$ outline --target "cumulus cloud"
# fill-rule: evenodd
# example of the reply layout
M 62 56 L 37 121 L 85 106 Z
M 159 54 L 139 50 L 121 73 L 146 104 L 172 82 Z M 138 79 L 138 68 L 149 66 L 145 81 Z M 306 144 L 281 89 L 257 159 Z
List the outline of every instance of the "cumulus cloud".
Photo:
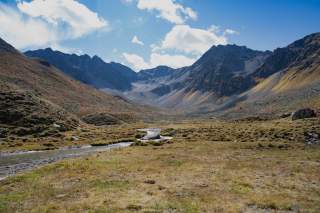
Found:
M 109 24 L 105 20 L 99 17 L 97 13 L 95 13 L 90 10 L 84 5 L 76 1 L 72 0 L 34 0 L 30 2 L 23 2 L 25 1 L 18 2 L 17 6 L 21 12 L 25 13 L 31 17 L 38 18 L 42 18 L 55 26 L 62 24 L 66 24 L 69 29 L 69 36 L 72 37 L 77 38 L 96 30 L 107 26 Z
M 24 17 L 19 13 L 15 10 L 4 5 L 0 4 L 0 23 L 1 27 L 0 36 L 8 42 L 18 48 L 35 47 L 45 46 L 51 43 L 55 43 L 59 40 L 57 32 L 53 32 L 45 21 L 39 19 L 35 19 L 27 17 Z
M 185 7 L 174 0 L 138 0 L 137 5 L 138 8 L 142 10 L 155 11 L 158 13 L 157 17 L 160 18 L 164 19 L 172 23 L 177 24 L 182 24 L 188 19 L 196 20 L 197 18 L 197 13 L 189 7 Z
M 151 66 L 140 56 L 135 54 L 127 53 L 123 53 L 123 56 L 130 65 L 132 65 L 135 70 L 138 71 L 142 69 L 147 69 Z
M 240 33 L 236 31 L 231 29 L 227 29 L 223 32 L 227 35 L 237 35 Z
M 212 26 L 208 29 L 193 28 L 187 25 L 177 25 L 172 28 L 170 32 L 167 33 L 165 37 L 160 43 L 160 45 L 153 45 L 153 51 L 166 50 L 173 50 L 189 54 L 200 55 L 207 51 L 211 46 L 216 45 L 223 45 L 227 44 L 228 40 L 224 33 L 220 34 L 218 32 L 218 28 Z
M 131 41 L 132 43 L 137 44 L 143 46 L 144 46 L 144 43 L 140 40 L 139 39 L 137 36 L 134 36 Z
M 138 55 L 130 53 L 124 53 L 123 56 L 130 65 L 136 70 L 146 69 L 155 67 L 161 65 L 166 65 L 174 68 L 178 68 L 191 65 L 204 53 L 210 48 L 214 45 L 224 45 L 228 43 L 227 35 L 238 34 L 238 32 L 230 29 L 222 30 L 217 26 L 213 25 L 206 29 L 193 28 L 187 25 L 177 25 L 172 28 L 158 44 L 152 44 L 150 57 L 148 61 Z
M 137 71 L 139 71 L 143 69 L 147 69 L 156 67 L 160 65 L 165 65 L 174 68 L 178 68 L 192 65 L 196 59 L 197 58 L 190 58 L 186 56 L 182 55 L 173 55 L 167 54 L 151 53 L 149 61 L 145 61 L 142 57 L 136 54 L 127 53 L 123 53 L 123 56 L 130 65 Z
M 31 48 L 31 47 L 36 48 L 48 46 L 59 46 L 59 42 L 65 40 L 79 38 L 97 30 L 108 29 L 108 22 L 98 16 L 98 14 L 90 10 L 84 5 L 74 0 L 34 0 L 29 2 L 25 1 L 17 1 L 17 8 L 8 7 L 4 4 L 0 4 L 0 21 L 1 29 L 0 36 L 20 49 Z
M 166 65 L 173 68 L 179 68 L 192 65 L 195 62 L 196 58 L 190 58 L 186 56 L 182 55 L 176 55 L 164 54 L 152 53 L 150 57 L 150 61 L 149 63 L 151 67 L 155 67 L 161 65 Z

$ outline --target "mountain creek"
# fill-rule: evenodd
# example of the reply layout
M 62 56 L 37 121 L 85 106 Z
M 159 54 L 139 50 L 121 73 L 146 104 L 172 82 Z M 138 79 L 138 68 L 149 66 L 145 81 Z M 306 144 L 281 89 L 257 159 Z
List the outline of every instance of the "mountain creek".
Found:
M 69 158 L 74 158 L 84 156 L 95 153 L 117 149 L 127 147 L 134 143 L 132 141 L 105 145 L 86 145 L 71 147 L 64 147 L 56 150 L 38 151 L 18 151 L 10 153 L 5 153 L 7 152 L 0 153 L 0 180 L 4 179 L 7 177 L 12 176 L 20 172 L 30 170 L 34 168 Z M 155 141 L 172 139 L 169 137 L 164 137 L 160 136 L 161 129 L 157 128 L 148 128 L 146 129 L 140 129 L 137 131 L 147 132 L 147 135 L 142 138 L 141 141 L 146 142 L 150 140 L 155 140 Z
M 60 149 L 47 151 L 34 151 L 22 152 L 8 153 L 0 154 L 0 180 L 5 178 L 16 174 L 20 172 L 32 169 L 37 167 L 55 162 L 63 159 L 80 157 L 94 153 L 130 146 L 133 142 L 126 142 L 120 143 L 107 145 L 103 146 L 94 146 L 90 145 L 78 147 L 68 147 Z

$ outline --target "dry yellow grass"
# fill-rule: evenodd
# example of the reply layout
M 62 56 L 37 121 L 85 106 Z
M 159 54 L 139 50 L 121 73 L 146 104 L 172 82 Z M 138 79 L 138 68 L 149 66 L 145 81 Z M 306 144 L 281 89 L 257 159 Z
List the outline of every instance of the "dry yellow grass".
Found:
M 287 120 L 256 122 L 227 122 L 191 121 L 172 124 L 168 123 L 160 123 L 156 126 L 168 128 L 168 132 L 175 131 L 174 143 L 161 146 L 140 146 L 100 153 L 85 158 L 62 161 L 0 182 L 0 211 L 5 212 L 161 212 L 314 212 L 320 212 L 320 150 L 318 146 L 307 147 L 303 142 L 303 132 L 308 131 L 319 131 L 319 120 L 313 119 L 294 122 Z M 122 133 L 129 126 L 114 130 Z

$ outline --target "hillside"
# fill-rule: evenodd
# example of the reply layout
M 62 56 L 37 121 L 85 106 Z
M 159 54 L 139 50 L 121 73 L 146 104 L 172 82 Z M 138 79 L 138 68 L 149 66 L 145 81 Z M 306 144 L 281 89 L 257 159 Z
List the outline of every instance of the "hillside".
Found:
M 39 59 L 31 59 L 21 54 L 10 45 L 0 39 L 0 71 L 1 105 L 0 114 L 5 113 L 12 112 L 12 116 L 17 116 L 22 119 L 29 117 L 35 118 L 40 117 L 39 119 L 34 119 L 34 122 L 29 122 L 29 125 L 33 125 L 33 123 L 45 118 L 50 120 L 45 125 L 51 125 L 55 122 L 64 123 L 75 123 L 73 121 L 88 115 L 97 114 L 101 121 L 105 113 L 107 119 L 111 116 L 120 121 L 128 121 L 146 116 L 151 111 L 150 108 L 138 106 L 122 98 L 109 95 L 72 79 L 47 62 Z M 11 123 L 4 120 L 11 116 L 1 116 L 1 124 L 7 124 L 19 126 L 17 123 Z
M 263 52 L 236 45 L 215 46 L 210 49 L 198 60 L 191 66 L 173 70 L 170 75 L 158 76 L 151 78 L 147 81 L 139 81 L 134 83 L 131 91 L 125 93 L 126 96 L 135 100 L 147 100 L 149 104 L 180 110 L 196 115 L 207 114 L 219 115 L 225 117 L 229 117 L 246 116 L 252 114 L 274 114 L 275 111 L 279 114 L 297 109 L 303 107 L 320 107 L 319 93 L 320 75 L 319 68 L 320 60 L 319 33 L 316 33 L 294 42 L 286 47 L 277 49 L 272 52 L 268 51 Z
M 276 49 L 263 65 L 254 73 L 252 75 L 259 83 L 254 87 L 239 96 L 239 99 L 243 99 L 235 106 L 223 113 L 224 115 L 233 114 L 236 116 L 244 114 L 248 114 L 249 111 L 255 114 L 267 114 L 274 113 L 279 114 L 292 111 L 302 107 L 320 108 L 320 33 L 316 33 L 305 37 L 295 42 L 284 48 Z
M 175 69 L 165 66 L 161 66 L 135 73 L 123 65 L 114 63 L 108 64 L 118 71 L 110 79 L 120 80 L 122 75 L 131 80 L 121 80 L 124 86 L 120 89 L 109 85 L 105 88 L 99 88 L 105 91 L 109 91 L 127 98 L 135 102 L 171 109 L 189 114 L 210 114 L 228 116 L 241 116 L 251 114 L 269 114 L 276 111 L 280 113 L 289 111 L 306 106 L 319 106 L 319 66 L 320 62 L 319 43 L 319 33 L 315 33 L 292 43 L 286 47 L 278 48 L 273 51 L 255 51 L 244 46 L 230 45 L 218 45 L 211 48 L 191 66 Z M 39 56 L 46 60 L 42 50 L 27 52 L 26 55 Z M 46 50 L 55 56 L 60 54 L 64 57 L 72 57 L 69 55 Z M 82 75 L 84 82 L 90 84 L 90 76 Z M 88 58 L 88 60 L 98 60 L 97 56 L 92 59 L 88 56 L 71 56 Z
M 154 80 L 154 79 L 168 76 L 172 75 L 174 71 L 174 69 L 167 66 L 160 66 L 150 69 L 142 70 L 137 73 L 138 77 L 138 80 L 143 81 L 150 80 Z
M 214 46 L 210 49 L 198 60 L 191 66 L 173 70 L 171 75 L 167 75 L 161 78 L 157 77 L 147 82 L 136 83 L 132 93 L 127 94 L 134 99 L 144 98 L 136 95 L 142 92 L 147 96 L 155 99 L 152 104 L 158 104 L 164 107 L 180 109 L 195 110 L 202 107 L 210 102 L 215 104 L 219 99 L 239 94 L 254 85 L 253 79 L 247 77 L 261 66 L 270 53 L 252 50 L 248 48 L 235 45 Z
M 224 46 L 221 45 L 213 47 L 204 54 L 195 64 L 190 67 L 190 73 L 188 77 L 185 81 L 186 86 L 188 90 L 196 90 L 206 92 L 213 92 L 217 97 L 229 96 L 240 93 L 251 87 L 253 82 L 246 77 L 260 67 L 268 56 L 270 52 L 263 52 L 252 50 L 242 46 L 232 45 L 228 45 Z
M 71 77 L 80 81 L 84 83 L 92 86 L 99 89 L 107 88 L 112 89 L 123 91 L 131 89 L 131 82 L 137 80 L 137 75 L 134 71 L 127 67 L 118 63 L 110 62 L 112 63 L 107 63 L 97 56 L 91 57 L 87 55 L 83 55 L 79 56 L 75 54 L 68 54 L 57 51 L 48 48 L 32 51 L 28 51 L 24 53 L 27 56 L 44 60 L 48 62 L 56 67 Z

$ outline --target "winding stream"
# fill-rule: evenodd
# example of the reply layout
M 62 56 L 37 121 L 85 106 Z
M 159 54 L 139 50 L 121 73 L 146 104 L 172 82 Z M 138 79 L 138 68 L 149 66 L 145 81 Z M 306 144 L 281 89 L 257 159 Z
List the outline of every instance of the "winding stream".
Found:
M 0 180 L 5 178 L 9 176 L 15 175 L 15 174 L 23 171 L 30 170 L 39 166 L 55 162 L 63 159 L 70 158 L 74 158 L 87 155 L 93 153 L 110 150 L 113 149 L 126 147 L 130 146 L 133 142 L 126 142 L 124 143 L 120 143 L 103 146 L 93 146 L 89 145 L 75 148 L 64 148 L 55 150 L 47 151 L 33 151 L 27 152 L 5 153 L 0 153 Z
M 87 155 L 93 153 L 119 148 L 129 147 L 133 142 L 124 142 L 122 143 L 113 144 L 102 146 L 93 146 L 89 145 L 78 147 L 72 147 L 74 148 L 67 147 L 55 150 L 45 151 L 14 152 L 14 153 L 0 153 L 0 180 L 5 179 L 5 178 L 16 174 L 23 171 L 30 170 L 37 167 L 58 161 L 64 159 L 70 158 L 74 158 Z M 139 140 L 143 142 L 169 140 L 173 137 L 164 137 L 160 135 L 161 129 L 157 128 L 149 128 L 145 129 L 139 129 L 138 131 L 146 132 L 147 134 Z

